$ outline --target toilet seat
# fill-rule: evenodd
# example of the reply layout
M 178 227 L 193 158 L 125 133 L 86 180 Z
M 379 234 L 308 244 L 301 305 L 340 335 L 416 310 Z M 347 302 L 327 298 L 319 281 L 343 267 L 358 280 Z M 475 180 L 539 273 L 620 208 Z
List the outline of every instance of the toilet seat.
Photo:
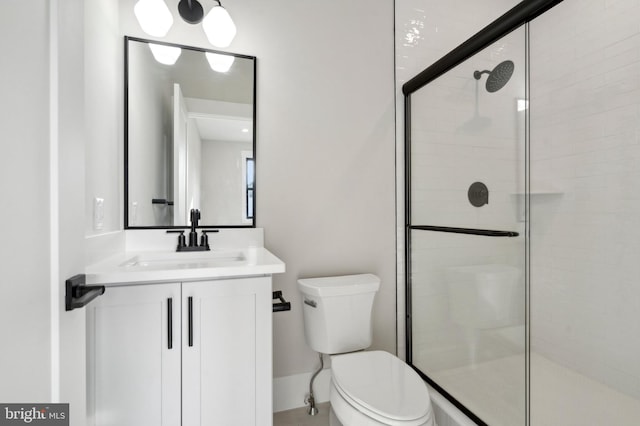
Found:
M 426 385 L 418 375 L 404 362 L 391 354 L 383 351 L 371 351 L 332 356 L 332 381 L 338 393 L 353 407 L 367 416 L 385 425 L 401 426 L 424 425 L 432 418 L 430 398 Z

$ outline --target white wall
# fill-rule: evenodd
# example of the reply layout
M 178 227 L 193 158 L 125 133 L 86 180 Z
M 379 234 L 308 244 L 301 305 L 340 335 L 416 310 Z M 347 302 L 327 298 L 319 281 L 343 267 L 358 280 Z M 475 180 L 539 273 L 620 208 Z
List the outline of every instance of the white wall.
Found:
M 640 321 L 640 287 L 638 283 L 638 255 L 640 251 L 640 199 L 638 195 L 640 188 L 640 30 L 637 19 L 640 14 L 638 1 L 622 0 L 616 2 L 590 0 L 579 2 L 565 1 L 531 24 L 531 135 L 532 181 L 555 187 L 559 194 L 532 196 L 532 344 L 535 351 L 636 398 L 640 398 Z M 536 376 L 535 363 L 532 367 L 533 381 Z
M 51 385 L 50 297 L 49 196 L 49 41 L 50 31 L 48 7 L 45 3 L 29 4 L 19 0 L 3 1 L 0 7 L 1 48 L 4 53 L 1 72 L 5 81 L 3 100 L 0 104 L 0 127 L 3 133 L 3 154 L 0 158 L 0 193 L 5 202 L 0 217 L 5 226 L 0 253 L 2 276 L 0 287 L 0 334 L 3 340 L 0 356 L 0 400 L 4 402 L 49 401 Z M 24 16 L 28 16 L 33 27 L 25 32 Z
M 3 277 L 0 289 L 0 333 L 4 340 L 0 358 L 0 401 L 28 403 L 70 402 L 72 425 L 81 425 L 84 421 L 84 311 L 64 312 L 64 279 L 82 271 L 83 266 L 84 146 L 83 85 L 78 83 L 83 77 L 83 39 L 77 35 L 83 32 L 83 6 L 77 1 L 28 4 L 16 1 L 3 2 L 0 21 L 3 34 L 1 44 L 5 52 L 2 73 L 12 83 L 5 87 L 5 99 L 0 110 L 0 125 L 7 140 L 1 166 L 2 182 L 1 193 L 6 202 L 2 215 L 7 240 L 0 252 Z M 24 16 L 29 16 L 34 28 L 24 32 Z
M 374 308 L 374 347 L 395 351 L 395 222 L 394 183 L 395 169 L 393 78 L 393 6 L 390 2 L 360 0 L 349 2 L 298 3 L 279 0 L 267 2 L 252 0 L 225 4 L 238 28 L 238 34 L 228 51 L 257 56 L 257 226 L 265 228 L 266 246 L 287 263 L 287 273 L 274 277 L 274 289 L 280 289 L 293 306 L 293 311 L 274 314 L 274 376 L 278 377 L 313 371 L 318 357 L 305 345 L 299 296 L 296 289 L 296 278 L 323 275 L 370 272 L 380 275 L 383 283 Z M 177 18 L 165 40 L 184 44 L 209 47 L 201 28 L 187 25 Z M 132 14 L 133 0 L 120 0 L 121 33 L 144 37 Z
M 347 2 L 294 3 L 283 1 L 253 4 L 254 13 L 259 19 L 253 23 L 260 49 L 258 53 L 257 208 L 257 225 L 265 227 L 266 246 L 287 263 L 287 273 L 274 277 L 274 289 L 281 289 L 294 308 L 289 312 L 274 314 L 274 376 L 278 377 L 311 371 L 318 366 L 317 356 L 306 346 L 302 321 L 301 300 L 295 286 L 297 278 L 353 273 L 370 272 L 381 276 L 382 284 L 374 305 L 373 328 L 373 347 L 395 352 L 395 292 L 394 177 L 393 28 L 393 7 L 391 2 L 358 0 Z
M 85 148 L 86 171 L 85 176 L 85 232 L 87 236 L 97 236 L 122 229 L 123 171 L 122 153 L 123 149 L 123 117 L 122 108 L 124 96 L 123 75 L 123 42 L 119 35 L 118 2 L 111 0 L 85 0 L 84 15 L 84 91 L 86 143 Z M 93 225 L 94 197 L 104 199 L 104 222 L 102 230 L 96 230 Z M 81 33 L 75 37 L 82 37 Z
M 86 133 L 85 87 L 80 83 L 85 75 L 84 62 L 85 47 L 83 38 L 78 36 L 84 32 L 84 0 L 68 0 L 55 3 L 55 43 L 52 49 L 52 73 L 56 78 L 51 82 L 54 92 L 52 108 L 54 112 L 52 127 L 52 152 L 54 156 L 50 171 L 51 197 L 54 202 L 51 214 L 53 244 L 51 248 L 52 268 L 52 364 L 53 372 L 52 401 L 70 403 L 70 425 L 84 426 L 86 417 L 86 376 L 85 372 L 86 352 L 85 340 L 86 336 L 85 315 L 84 309 L 77 309 L 69 312 L 65 311 L 65 279 L 84 272 L 85 260 L 85 229 L 83 225 L 85 200 L 85 155 Z

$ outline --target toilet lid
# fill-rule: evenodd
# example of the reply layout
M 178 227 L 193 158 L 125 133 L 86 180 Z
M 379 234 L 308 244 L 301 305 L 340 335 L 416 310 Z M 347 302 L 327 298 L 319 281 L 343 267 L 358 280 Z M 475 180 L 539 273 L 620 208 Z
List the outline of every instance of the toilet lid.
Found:
M 375 417 L 399 421 L 409 421 L 423 418 L 430 414 L 431 408 L 429 394 L 425 384 L 415 371 L 398 358 L 384 351 L 370 351 L 335 356 L 331 358 L 332 366 L 332 379 L 337 389 L 347 399 L 357 404 L 362 408 L 373 413 Z

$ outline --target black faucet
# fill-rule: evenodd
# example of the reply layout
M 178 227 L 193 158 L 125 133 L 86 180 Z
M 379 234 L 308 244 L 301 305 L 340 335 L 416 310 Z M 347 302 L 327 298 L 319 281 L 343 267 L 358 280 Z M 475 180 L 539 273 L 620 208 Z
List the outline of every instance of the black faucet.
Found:
M 184 234 L 185 230 L 168 230 L 167 233 L 179 233 L 177 249 L 178 252 L 187 251 L 209 251 L 210 249 L 207 232 L 220 232 L 216 229 L 207 229 L 201 230 L 202 234 L 199 245 L 198 243 L 198 238 L 197 229 L 199 221 L 201 218 L 201 212 L 197 209 L 191 209 L 190 216 L 191 225 L 189 235 L 189 242 L 187 246 Z
M 191 209 L 190 213 L 191 229 L 189 236 L 189 247 L 194 247 L 198 246 L 197 237 L 197 233 L 196 229 L 198 226 L 199 221 L 201 217 L 200 211 L 197 209 Z

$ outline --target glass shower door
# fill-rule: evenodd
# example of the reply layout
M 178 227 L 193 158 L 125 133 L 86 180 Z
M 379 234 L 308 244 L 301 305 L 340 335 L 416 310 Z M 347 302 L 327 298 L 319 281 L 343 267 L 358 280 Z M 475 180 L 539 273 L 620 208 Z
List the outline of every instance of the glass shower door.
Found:
M 525 124 L 527 111 L 526 29 L 521 27 L 410 95 L 410 141 L 407 147 L 408 192 L 407 239 L 407 282 L 410 343 L 408 350 L 408 361 L 421 372 L 434 387 L 444 393 L 478 422 L 498 426 L 526 425 L 526 332 L 525 328 L 526 228 L 525 194 L 527 145 Z

